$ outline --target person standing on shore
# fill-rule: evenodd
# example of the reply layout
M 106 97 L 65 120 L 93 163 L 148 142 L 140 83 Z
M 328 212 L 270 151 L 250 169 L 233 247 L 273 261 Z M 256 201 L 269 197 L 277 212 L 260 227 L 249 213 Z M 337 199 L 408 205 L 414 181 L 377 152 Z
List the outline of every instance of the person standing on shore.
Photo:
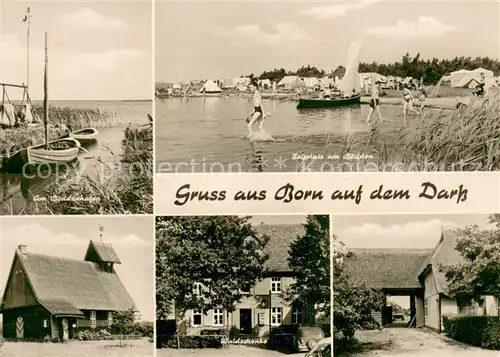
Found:
M 380 110 L 379 106 L 380 104 L 380 81 L 377 80 L 373 86 L 371 88 L 371 92 L 370 107 L 370 111 L 367 117 L 367 121 L 365 122 L 369 123 L 374 112 L 377 111 L 378 117 L 380 122 L 384 121 L 383 120 Z
M 252 129 L 256 122 L 260 121 L 259 125 L 259 129 L 262 130 L 263 120 L 262 97 L 259 88 L 258 82 L 255 80 L 251 82 L 250 86 L 253 90 L 253 104 L 254 108 L 252 113 L 247 117 L 248 129 L 248 138 L 252 139 L 253 135 L 253 131 Z

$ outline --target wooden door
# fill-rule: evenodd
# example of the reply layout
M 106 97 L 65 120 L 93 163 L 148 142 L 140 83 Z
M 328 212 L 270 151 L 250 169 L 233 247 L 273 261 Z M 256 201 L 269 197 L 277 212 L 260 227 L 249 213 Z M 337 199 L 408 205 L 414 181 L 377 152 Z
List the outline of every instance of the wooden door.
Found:
M 63 341 L 67 341 L 69 338 L 69 327 L 68 320 L 67 318 L 63 318 L 62 321 L 62 325 Z
M 16 335 L 17 339 L 23 339 L 24 337 L 24 324 L 23 317 L 18 317 L 16 321 Z

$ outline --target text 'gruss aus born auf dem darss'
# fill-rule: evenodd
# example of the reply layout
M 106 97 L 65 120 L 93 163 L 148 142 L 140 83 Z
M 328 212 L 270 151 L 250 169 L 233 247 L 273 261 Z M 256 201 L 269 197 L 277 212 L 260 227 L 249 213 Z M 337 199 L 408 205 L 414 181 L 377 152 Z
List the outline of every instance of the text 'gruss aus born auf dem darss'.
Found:
M 286 203 L 298 201 L 320 201 L 325 199 L 351 201 L 360 204 L 364 195 L 364 185 L 359 185 L 357 188 L 344 190 L 335 190 L 327 195 L 324 190 L 308 189 L 300 189 L 289 183 L 287 183 L 279 188 L 269 196 L 267 190 L 240 190 L 234 193 L 228 194 L 228 190 L 223 189 L 219 190 L 191 190 L 191 184 L 182 185 L 176 192 L 174 204 L 178 206 L 182 206 L 190 202 L 195 201 L 201 202 L 206 201 L 226 201 L 230 196 L 233 201 L 264 201 L 271 197 L 275 201 Z M 431 182 L 427 181 L 422 183 L 418 192 L 418 199 L 437 200 L 453 200 L 458 204 L 467 200 L 468 194 L 468 190 L 462 184 L 455 188 L 445 188 L 439 187 Z M 398 189 L 388 188 L 381 184 L 375 189 L 367 190 L 369 200 L 408 200 L 412 198 L 412 194 L 409 189 Z

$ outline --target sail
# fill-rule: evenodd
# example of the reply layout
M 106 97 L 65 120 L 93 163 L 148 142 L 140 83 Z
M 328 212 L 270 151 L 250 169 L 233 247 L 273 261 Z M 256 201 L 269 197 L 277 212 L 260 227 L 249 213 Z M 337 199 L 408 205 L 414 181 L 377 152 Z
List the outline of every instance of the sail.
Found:
M 360 93 L 361 89 L 361 84 L 360 77 L 358 72 L 359 62 L 359 57 L 363 38 L 361 38 L 356 41 L 350 43 L 349 45 L 347 59 L 345 67 L 346 69 L 345 73 L 339 85 L 339 89 L 346 94 Z

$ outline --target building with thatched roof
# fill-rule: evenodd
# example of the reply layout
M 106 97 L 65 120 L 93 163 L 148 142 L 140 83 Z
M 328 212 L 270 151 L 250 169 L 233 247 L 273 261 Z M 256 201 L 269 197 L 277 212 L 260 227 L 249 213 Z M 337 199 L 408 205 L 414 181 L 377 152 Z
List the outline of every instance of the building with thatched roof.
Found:
M 446 278 L 441 266 L 463 263 L 463 258 L 455 248 L 457 237 L 453 232 L 446 231 L 442 233 L 438 243 L 434 249 L 350 249 L 347 257 L 344 261 L 346 271 L 353 281 L 363 284 L 369 288 L 380 289 L 388 296 L 410 296 L 410 315 L 412 326 L 421 327 L 425 326 L 439 332 L 443 331 L 443 316 L 457 316 L 469 314 L 474 309 L 475 314 L 479 311 L 482 315 L 499 316 L 499 298 L 486 294 L 480 302 L 460 302 L 449 296 Z M 392 322 L 392 309 L 388 305 L 382 312 L 374 312 L 374 316 L 378 318 L 381 325 Z
M 269 257 L 266 263 L 266 267 L 270 273 L 267 277 L 253 286 L 240 287 L 245 297 L 235 305 L 233 312 L 228 312 L 221 309 L 212 309 L 203 314 L 203 311 L 193 310 L 187 311 L 186 316 L 187 334 L 198 334 L 202 330 L 236 326 L 244 334 L 251 334 L 255 328 L 259 328 L 259 335 L 269 331 L 269 325 L 274 326 L 298 324 L 310 324 L 316 319 L 315 306 L 296 306 L 285 301 L 282 294 L 294 281 L 294 275 L 288 263 L 290 245 L 294 242 L 297 237 L 304 234 L 304 227 L 299 224 L 278 224 L 274 225 L 262 224 L 254 227 L 258 234 L 268 236 L 270 239 L 264 251 Z M 203 289 L 203 283 L 197 283 L 194 290 Z
M 0 306 L 3 317 L 3 338 L 20 339 L 58 339 L 65 340 L 73 338 L 78 331 L 92 329 L 105 329 L 113 325 L 113 312 L 123 310 L 136 309 L 133 301 L 114 269 L 114 264 L 122 264 L 111 244 L 91 240 L 83 260 L 68 259 L 28 252 L 26 245 L 20 245 L 15 253 Z

